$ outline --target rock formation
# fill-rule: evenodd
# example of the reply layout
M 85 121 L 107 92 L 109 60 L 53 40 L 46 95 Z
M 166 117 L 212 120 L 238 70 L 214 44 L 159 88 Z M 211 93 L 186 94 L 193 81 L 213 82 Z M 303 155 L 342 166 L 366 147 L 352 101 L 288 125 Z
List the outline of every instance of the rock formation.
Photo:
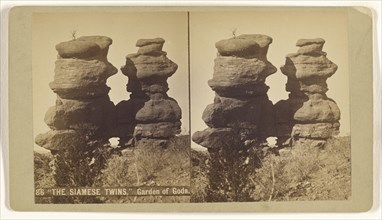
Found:
M 255 156 L 256 148 L 260 144 L 265 141 L 267 137 L 275 135 L 274 120 L 274 111 L 272 102 L 268 99 L 267 92 L 269 88 L 265 83 L 266 77 L 278 71 L 266 58 L 269 45 L 273 41 L 270 37 L 263 35 L 240 35 L 240 36 L 217 42 L 216 46 L 218 53 L 215 63 L 213 77 L 208 83 L 215 92 L 215 101 L 204 110 L 202 118 L 209 128 L 194 133 L 192 137 L 193 141 L 207 148 L 210 155 L 208 176 L 210 184 L 207 190 L 207 201 L 250 201 L 251 186 L 244 184 L 241 180 L 248 179 L 258 162 Z
M 294 146 L 300 145 L 309 146 L 320 146 L 324 144 L 328 138 L 338 133 L 340 116 L 340 111 L 336 103 L 325 94 L 328 90 L 326 82 L 327 78 L 331 77 L 337 70 L 337 65 L 333 63 L 326 57 L 326 53 L 322 51 L 325 41 L 320 38 L 315 39 L 302 39 L 298 40 L 296 46 L 300 47 L 296 53 L 287 55 L 285 65 L 281 67 L 282 73 L 288 77 L 286 85 L 286 90 L 290 93 L 288 99 L 279 101 L 275 106 L 276 112 L 277 134 L 279 146 L 288 145 L 292 141 Z
M 266 77 L 278 71 L 266 58 L 269 45 L 273 41 L 270 37 L 263 35 L 241 35 L 237 37 L 217 42 L 215 46 L 218 50 L 218 55 L 215 62 L 213 78 L 208 81 L 209 86 L 215 91 L 216 95 L 213 104 L 208 105 L 204 111 L 202 118 L 209 127 L 203 131 L 196 132 L 192 137 L 193 141 L 209 149 L 216 148 L 221 148 L 227 145 L 236 145 L 241 143 L 245 145 L 250 145 L 251 143 L 264 141 L 266 138 L 275 134 L 274 125 L 274 112 L 272 102 L 268 99 L 267 92 L 269 88 L 265 83 Z
M 130 145 L 130 140 L 134 140 L 141 143 L 148 142 L 148 145 L 164 146 L 168 139 L 180 133 L 181 120 L 181 109 L 175 100 L 169 97 L 166 93 L 169 90 L 167 82 L 167 78 L 173 75 L 179 66 L 166 57 L 167 53 L 161 50 L 165 41 L 161 38 L 153 39 L 139 39 L 135 45 L 139 48 L 137 53 L 127 55 L 126 60 L 126 64 L 121 69 L 124 75 L 128 77 L 127 91 L 131 93 L 129 100 L 120 102 L 116 107 L 118 124 L 117 127 L 121 146 L 125 146 Z
M 55 64 L 55 73 L 53 82 L 50 83 L 50 87 L 57 95 L 56 105 L 50 108 L 45 116 L 45 123 L 52 129 L 46 133 L 37 135 L 35 142 L 42 147 L 51 151 L 56 157 L 56 165 L 65 164 L 66 168 L 62 167 L 55 168 L 60 175 L 64 172 L 66 176 L 57 181 L 58 186 L 68 186 L 79 183 L 70 180 L 72 174 L 66 169 L 80 166 L 80 162 L 85 160 L 84 155 L 90 156 L 98 149 L 96 148 L 108 143 L 108 139 L 113 135 L 113 129 L 115 121 L 115 107 L 108 97 L 108 93 L 110 89 L 106 84 L 106 79 L 119 71 L 111 64 L 107 61 L 107 55 L 109 47 L 113 42 L 110 38 L 102 36 L 85 36 L 70 41 L 59 43 L 56 47 L 58 54 L 57 60 Z M 61 181 L 70 181 L 65 183 Z

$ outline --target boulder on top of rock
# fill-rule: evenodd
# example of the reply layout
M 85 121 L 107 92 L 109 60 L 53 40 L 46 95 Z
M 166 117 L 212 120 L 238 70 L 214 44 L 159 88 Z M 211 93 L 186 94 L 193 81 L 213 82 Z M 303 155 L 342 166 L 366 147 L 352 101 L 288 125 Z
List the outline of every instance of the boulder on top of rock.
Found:
M 126 60 L 126 65 L 121 68 L 123 74 L 129 77 L 135 77 L 138 79 L 144 79 L 152 77 L 169 77 L 175 73 L 178 67 L 178 66 L 164 55 L 159 56 L 139 55 L 138 56 L 134 54 L 133 56 L 128 56 Z
M 262 55 L 266 54 L 268 45 L 272 42 L 272 38 L 265 35 L 251 34 L 252 35 L 246 34 L 247 35 L 242 35 L 232 38 L 224 40 L 218 41 L 215 45 L 218 50 L 219 54 L 223 56 L 238 56 L 243 57 L 256 55 L 257 54 Z
M 301 54 L 317 55 L 326 54 L 325 52 L 322 52 L 322 49 L 325 42 L 325 40 L 321 38 L 317 38 L 315 39 L 301 39 L 297 41 L 296 46 L 299 46 L 298 53 Z
M 321 38 L 317 38 L 313 39 L 300 39 L 296 42 L 296 46 L 302 47 L 303 46 L 314 44 L 319 44 L 323 45 L 325 42 L 325 40 Z
M 94 42 L 89 41 L 85 41 L 71 40 L 72 41 L 63 42 L 56 45 L 56 49 L 58 52 L 60 57 L 65 58 L 78 58 L 80 59 L 92 57 L 96 56 L 100 51 L 100 49 L 99 45 Z
M 165 42 L 166 41 L 162 38 L 158 37 L 159 38 L 147 39 L 140 39 L 136 42 L 136 46 L 139 47 L 141 47 L 152 44 L 162 44 L 162 46 Z
M 62 58 L 74 58 L 83 59 L 88 58 L 95 57 L 99 55 L 106 57 L 109 47 L 112 43 L 112 39 L 105 36 L 83 36 L 73 40 L 60 43 L 56 45 L 56 49 Z
M 323 47 L 323 45 L 317 44 L 311 44 L 299 48 L 297 52 L 297 53 L 301 54 L 312 55 L 326 55 L 326 53 L 322 51 Z
M 76 39 L 78 41 L 82 41 L 93 42 L 97 44 L 100 48 L 101 50 L 99 55 L 105 58 L 107 58 L 106 57 L 108 53 L 109 47 L 112 43 L 112 39 L 108 37 L 104 36 L 83 36 Z
M 101 50 L 109 47 L 112 43 L 112 39 L 108 37 L 104 36 L 82 36 L 76 39 L 78 41 L 82 41 L 93 42 L 97 44 L 98 44 L 101 49 Z
M 159 55 L 161 55 L 162 50 L 165 40 L 161 38 L 155 38 L 153 39 L 141 39 L 137 41 L 136 46 L 139 47 L 137 54 Z
M 181 119 L 181 110 L 179 106 L 176 101 L 172 99 L 168 99 L 154 100 L 150 99 L 152 100 L 147 101 L 144 105 L 137 113 L 135 117 L 138 122 L 148 123 L 163 122 L 172 122 L 177 121 Z
M 139 48 L 137 53 L 140 54 L 151 54 L 156 55 L 156 54 L 160 55 L 163 47 L 163 44 L 148 44 L 150 45 L 143 46 Z
M 258 44 L 260 48 L 264 48 L 268 46 L 272 43 L 272 38 L 266 35 L 256 34 L 243 34 L 236 37 L 239 38 L 246 39 L 254 41 Z

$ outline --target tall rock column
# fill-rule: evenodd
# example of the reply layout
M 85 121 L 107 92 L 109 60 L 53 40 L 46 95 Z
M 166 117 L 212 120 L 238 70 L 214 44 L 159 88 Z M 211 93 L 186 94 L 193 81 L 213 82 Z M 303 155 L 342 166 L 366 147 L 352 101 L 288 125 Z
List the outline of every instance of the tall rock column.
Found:
M 247 178 L 248 165 L 257 161 L 248 161 L 252 148 L 265 141 L 267 137 L 275 135 L 273 103 L 268 99 L 267 92 L 269 88 L 265 83 L 266 77 L 278 71 L 266 58 L 268 48 L 273 39 L 264 35 L 240 35 L 240 36 L 217 42 L 216 46 L 218 53 L 215 63 L 213 77 L 208 83 L 215 92 L 215 101 L 204 110 L 202 118 L 209 128 L 194 133 L 191 140 L 207 148 L 211 156 L 209 200 L 214 201 L 248 201 L 249 189 L 243 182 L 243 178 Z
M 315 39 L 302 39 L 298 40 L 296 46 L 300 47 L 296 53 L 287 55 L 285 65 L 281 67 L 282 73 L 288 77 L 286 89 L 289 93 L 289 99 L 279 101 L 275 106 L 276 111 L 278 146 L 289 145 L 292 142 L 294 146 L 322 146 L 330 136 L 338 134 L 339 129 L 340 111 L 336 103 L 325 94 L 328 90 L 326 80 L 334 74 L 337 69 L 337 65 L 330 61 L 322 50 L 325 41 L 320 38 Z
M 168 88 L 167 79 L 175 73 L 178 67 L 174 62 L 167 58 L 167 53 L 161 50 L 165 41 L 161 38 L 153 39 L 139 39 L 135 45 L 139 48 L 137 53 L 127 55 L 126 60 L 126 64 L 121 69 L 124 75 L 128 77 L 127 91 L 131 93 L 129 100 L 120 102 L 116 107 L 118 126 L 118 135 L 120 138 L 120 145 L 125 146 L 131 144 L 130 140 L 135 140 L 135 145 L 141 144 L 146 146 L 164 146 L 170 138 L 180 133 L 181 121 L 181 109 L 175 100 L 167 95 Z
M 115 121 L 115 107 L 108 97 L 108 93 L 110 89 L 106 84 L 106 79 L 119 71 L 113 65 L 108 62 L 107 55 L 109 47 L 113 42 L 110 38 L 102 36 L 85 36 L 70 41 L 59 43 L 56 47 L 58 54 L 57 60 L 55 64 L 55 73 L 53 82 L 50 83 L 50 87 L 57 95 L 56 104 L 49 109 L 45 116 L 45 123 L 52 129 L 46 133 L 37 135 L 35 142 L 42 147 L 50 150 L 55 157 L 55 179 L 58 186 L 87 186 L 91 185 L 96 174 L 100 169 L 103 163 L 100 155 L 105 147 L 109 143 L 108 140 L 113 134 L 113 129 Z

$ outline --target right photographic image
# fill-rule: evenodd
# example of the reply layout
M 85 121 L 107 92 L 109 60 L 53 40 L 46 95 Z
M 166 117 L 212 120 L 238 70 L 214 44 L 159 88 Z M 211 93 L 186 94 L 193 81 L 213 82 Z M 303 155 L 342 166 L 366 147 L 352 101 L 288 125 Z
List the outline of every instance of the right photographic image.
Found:
M 321 8 L 276 9 L 263 8 L 256 10 L 246 10 L 194 11 L 189 12 L 190 94 L 192 172 L 191 177 L 191 202 L 309 201 L 318 200 L 349 200 L 351 196 L 351 158 L 350 117 L 348 15 L 346 10 Z

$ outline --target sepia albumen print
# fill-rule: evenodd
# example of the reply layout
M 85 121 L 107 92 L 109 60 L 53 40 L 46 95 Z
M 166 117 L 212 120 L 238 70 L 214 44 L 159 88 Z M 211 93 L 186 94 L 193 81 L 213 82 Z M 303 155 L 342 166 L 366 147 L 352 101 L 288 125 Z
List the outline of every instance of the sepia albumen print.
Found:
M 343 200 L 351 199 L 350 116 L 348 62 L 347 15 L 344 11 L 304 10 L 279 12 L 263 10 L 255 13 L 250 11 L 165 12 L 87 13 L 34 13 L 33 18 L 32 42 L 33 84 L 33 120 L 35 143 L 34 147 L 36 203 L 175 203 Z

